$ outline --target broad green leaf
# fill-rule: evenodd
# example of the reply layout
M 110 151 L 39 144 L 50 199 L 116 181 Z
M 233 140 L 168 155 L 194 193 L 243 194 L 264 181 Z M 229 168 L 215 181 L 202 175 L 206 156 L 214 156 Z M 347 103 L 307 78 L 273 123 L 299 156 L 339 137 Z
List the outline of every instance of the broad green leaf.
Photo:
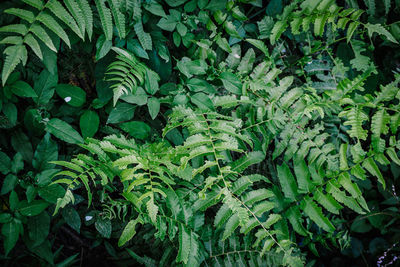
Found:
M 45 134 L 45 135 L 42 140 L 38 145 L 34 154 L 33 158 L 32 165 L 36 170 L 41 171 L 48 169 L 51 169 L 54 165 L 48 162 L 53 161 L 54 161 L 58 159 L 58 147 L 57 143 L 50 138 L 50 134 Z
M 117 103 L 117 104 L 111 111 L 107 120 L 107 123 L 118 123 L 128 121 L 132 119 L 134 117 L 136 106 L 126 103 Z
M 29 84 L 23 81 L 17 81 L 11 85 L 13 94 L 14 94 L 21 97 L 37 97 L 37 94 Z
M 4 152 L 0 151 L 0 174 L 1 172 L 4 176 L 5 175 L 10 172 L 11 168 L 11 160 Z
M 47 122 L 46 126 L 46 130 L 58 138 L 68 143 L 76 144 L 80 144 L 84 142 L 83 138 L 80 135 L 74 128 L 67 123 L 59 119 L 55 118 L 54 118 Z
M 191 102 L 203 110 L 214 110 L 214 107 L 212 102 L 208 95 L 207 95 L 204 93 L 200 92 L 195 94 L 190 98 Z
M 55 203 L 57 202 L 58 198 L 62 198 L 65 194 L 65 190 L 61 185 L 57 184 L 50 184 L 50 185 L 43 187 L 39 188 L 38 191 L 39 196 L 50 203 L 54 204 Z
M 83 138 L 89 137 L 93 137 L 98 130 L 100 121 L 99 117 L 96 111 L 91 110 L 87 110 L 81 115 L 80 120 L 80 127 Z
M 86 92 L 79 87 L 69 84 L 58 84 L 55 88 L 57 94 L 68 104 L 74 107 L 79 107 L 83 105 L 86 101 Z
M 107 238 L 107 239 L 111 237 L 112 227 L 111 221 L 107 219 L 98 218 L 95 223 L 95 227 L 99 233 L 100 233 L 102 237 Z
M 147 139 L 150 134 L 151 128 L 146 123 L 139 121 L 129 121 L 131 122 L 126 122 L 121 124 L 119 127 L 124 131 L 130 134 L 132 137 L 140 139 Z
M 106 56 L 111 49 L 112 45 L 112 41 L 111 40 L 107 40 L 104 34 L 103 34 L 97 39 L 96 46 L 96 62 L 105 56 Z
M 49 205 L 50 204 L 43 200 L 33 200 L 33 201 L 29 203 L 25 200 L 22 200 L 20 203 L 19 201 L 18 210 L 22 215 L 27 216 L 35 216 L 39 214 L 49 206 Z
M 80 233 L 81 221 L 79 214 L 75 209 L 74 207 L 67 207 L 62 210 L 62 216 L 67 224 L 73 229 L 77 232 Z
M 54 93 L 54 88 L 57 84 L 58 80 L 58 75 L 54 75 L 49 72 L 50 71 L 44 70 L 43 70 L 40 74 L 38 79 L 35 80 L 34 85 L 34 89 L 38 97 L 33 100 L 39 105 L 43 105 L 47 104 L 52 97 Z
M 148 103 L 147 104 L 149 113 L 151 118 L 154 120 L 157 116 L 160 110 L 160 100 L 159 102 L 158 98 L 153 97 L 148 99 Z
M 2 229 L 1 230 L 3 237 L 4 235 L 3 244 L 5 252 L 5 255 L 8 255 L 11 250 L 13 249 L 17 242 L 19 238 L 20 229 L 20 225 L 14 220 L 11 221 L 2 225 Z
M 32 162 L 33 155 L 33 151 L 32 146 L 28 137 L 21 131 L 16 131 L 18 132 L 14 132 L 11 138 L 11 143 L 14 149 L 22 155 L 24 160 L 27 162 Z
M 4 195 L 8 193 L 13 190 L 18 182 L 18 177 L 13 174 L 9 174 L 4 178 L 2 186 L 0 193 L 2 195 Z
M 47 212 L 41 212 L 39 215 L 33 216 L 28 219 L 28 230 L 29 238 L 34 241 L 35 244 L 38 245 L 42 243 L 47 237 L 49 233 L 50 227 L 50 217 Z
M 242 84 L 238 77 L 234 74 L 229 72 L 223 72 L 222 74 L 221 72 L 220 79 L 221 79 L 226 90 L 227 90 L 232 93 L 239 95 L 243 94 L 242 93 Z

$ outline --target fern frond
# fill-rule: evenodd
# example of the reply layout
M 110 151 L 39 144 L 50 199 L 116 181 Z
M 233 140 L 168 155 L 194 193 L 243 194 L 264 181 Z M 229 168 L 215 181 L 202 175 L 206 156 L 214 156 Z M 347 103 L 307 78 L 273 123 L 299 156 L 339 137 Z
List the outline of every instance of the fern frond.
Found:
M 84 35 L 76 23 L 74 19 L 62 5 L 56 0 L 51 0 L 46 3 L 46 7 L 59 19 L 65 23 L 66 25 L 82 39 L 84 39 Z M 65 41 L 60 35 L 62 35 L 60 31 L 60 33 L 54 32 L 62 39 Z M 52 30 L 54 30 L 48 26 L 50 25 L 45 24 L 46 26 Z M 42 13 L 42 11 L 38 16 L 38 20 Z
M 106 0 L 95 0 L 95 2 L 100 18 L 101 23 L 102 25 L 103 31 L 106 37 L 106 40 L 112 40 L 113 33 L 113 29 L 112 18 L 110 9 L 106 7 L 104 1 Z
M 126 33 L 125 16 L 120 10 L 120 2 L 117 0 L 108 0 L 108 2 L 110 6 L 115 25 L 118 31 L 118 36 L 119 34 L 120 39 L 124 39 L 126 37 Z
M 24 45 L 13 45 L 15 46 L 10 46 L 5 49 L 4 53 L 6 56 L 3 66 L 2 75 L 2 85 L 4 86 L 9 76 L 20 62 L 24 65 L 26 64 L 27 58 L 27 51 Z

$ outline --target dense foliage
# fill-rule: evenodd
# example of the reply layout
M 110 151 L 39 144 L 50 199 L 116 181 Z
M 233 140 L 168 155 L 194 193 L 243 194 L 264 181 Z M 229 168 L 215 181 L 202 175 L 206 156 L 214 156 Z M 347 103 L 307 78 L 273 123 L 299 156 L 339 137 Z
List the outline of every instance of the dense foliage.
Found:
M 400 1 L 262 0 L 13 0 L 0 3 L 0 47 L 3 52 L 0 98 L 0 120 L 1 234 L 0 261 L 3 266 L 137 265 L 154 266 L 349 266 L 371 264 L 382 266 L 396 263 L 400 243 L 399 199 L 395 191 L 400 185 L 400 130 L 400 52 Z

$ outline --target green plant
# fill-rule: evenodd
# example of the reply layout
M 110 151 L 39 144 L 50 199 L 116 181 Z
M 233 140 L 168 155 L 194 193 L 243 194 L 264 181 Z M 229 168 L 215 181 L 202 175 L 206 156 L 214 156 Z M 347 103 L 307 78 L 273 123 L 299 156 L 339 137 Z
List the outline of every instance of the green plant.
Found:
M 0 195 L 3 205 L 0 215 L 4 254 L 1 259 L 7 264 L 23 264 L 33 259 L 36 264 L 68 265 L 76 263 L 79 253 L 88 254 L 88 262 L 101 255 L 101 259 L 124 265 L 132 264 L 131 260 L 146 266 L 188 266 L 229 265 L 236 261 L 245 266 L 301 266 L 335 255 L 374 260 L 387 248 L 394 254 L 399 237 L 394 229 L 398 224 L 398 199 L 396 193 L 400 168 L 398 130 L 400 122 L 398 22 L 394 20 L 399 13 L 398 2 L 348 1 L 341 7 L 334 1 L 259 1 L 183 0 L 149 1 L 99 0 L 37 1 L 8 1 L 1 9 L 0 34 L 5 35 L 0 44 L 4 52 L 0 98 L 0 144 L 0 171 L 4 178 Z M 29 252 L 18 258 L 21 246 L 26 246 Z M 369 250 L 361 249 L 368 244 Z

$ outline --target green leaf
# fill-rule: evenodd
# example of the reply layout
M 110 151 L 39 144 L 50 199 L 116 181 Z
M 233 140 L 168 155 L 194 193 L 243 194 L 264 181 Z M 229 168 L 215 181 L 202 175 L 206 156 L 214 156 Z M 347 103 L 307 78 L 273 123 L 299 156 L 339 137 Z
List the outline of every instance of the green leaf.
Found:
M 54 118 L 47 122 L 46 126 L 46 130 L 52 134 L 56 137 L 68 143 L 75 144 L 80 144 L 85 142 L 78 132 L 67 123 L 59 119 L 55 118 Z
M 35 91 L 33 89 L 28 83 L 21 81 L 17 81 L 11 85 L 13 94 L 14 94 L 21 97 L 37 97 L 37 95 Z
M 62 216 L 67 224 L 78 233 L 80 233 L 81 221 L 79 214 L 73 207 L 67 207 L 62 210 Z
M 125 16 L 119 9 L 120 8 L 120 4 L 119 0 L 108 0 L 108 3 L 111 9 L 111 10 L 113 17 L 114 22 L 118 32 L 118 35 L 120 39 L 124 39 L 126 37 L 126 33 Z
M 57 84 L 58 80 L 58 75 L 54 75 L 49 72 L 50 71 L 44 70 L 40 73 L 40 74 L 38 79 L 36 79 L 34 85 L 34 89 L 37 95 L 37 98 L 33 98 L 37 105 L 44 105 L 48 103 L 52 97 L 54 93 L 54 88 Z
M 179 247 L 178 254 L 176 260 L 178 262 L 188 263 L 187 262 L 189 257 L 191 242 L 191 238 L 190 233 L 186 226 L 182 224 L 179 224 Z
M 362 166 L 366 169 L 373 175 L 378 178 L 378 180 L 382 185 L 384 189 L 386 185 L 385 180 L 383 176 L 375 162 L 372 158 L 367 158 L 362 164 Z
M 18 177 L 12 174 L 8 174 L 4 179 L 0 193 L 2 195 L 4 195 L 8 193 L 13 190 L 18 182 Z
M 141 21 L 139 21 L 134 25 L 134 29 L 136 33 L 140 43 L 144 50 L 152 50 L 152 39 L 150 34 L 145 32 L 144 33 L 143 25 Z
M 33 151 L 32 146 L 28 137 L 21 131 L 14 132 L 11 138 L 11 143 L 14 149 L 22 155 L 24 160 L 27 162 L 32 162 L 33 155 Z
M 149 69 L 146 69 L 145 90 L 150 94 L 153 95 L 159 90 L 159 85 L 158 83 L 160 79 L 159 75 L 155 72 Z
M 22 215 L 27 216 L 35 216 L 39 214 L 49 206 L 49 205 L 50 204 L 43 200 L 33 200 L 33 201 L 29 203 L 25 200 L 22 200 L 20 203 L 19 201 L 18 210 Z
M 160 110 L 160 103 L 158 99 L 158 98 L 153 97 L 148 99 L 148 103 L 147 104 L 150 116 L 153 120 L 156 118 Z
M 126 132 L 130 134 L 132 137 L 140 139 L 147 139 L 150 134 L 151 128 L 146 123 L 139 121 L 129 121 L 131 122 L 122 123 L 120 126 L 121 129 Z
M 0 151 L 0 174 L 1 172 L 4 176 L 5 175 L 10 172 L 11 168 L 11 160 L 4 152 Z
M 168 5 L 172 7 L 176 7 L 181 5 L 187 1 L 188 0 L 165 0 L 165 1 Z
M 39 188 L 38 191 L 39 196 L 50 203 L 54 204 L 57 202 L 58 198 L 62 198 L 65 194 L 65 190 L 61 185 L 57 184 L 50 184 L 50 185 L 43 187 Z
M 302 201 L 303 209 L 304 213 L 320 227 L 323 229 L 328 232 L 332 232 L 336 229 L 335 228 L 329 220 L 323 214 L 321 208 L 317 206 L 317 205 L 313 200 L 308 197 L 307 197 Z
M 106 40 L 112 40 L 113 33 L 113 29 L 112 18 L 110 9 L 105 6 L 104 0 L 95 0 L 95 2 L 98 12 L 103 30 L 106 37 Z
M 19 238 L 20 228 L 20 223 L 18 223 L 14 220 L 11 221 L 2 225 L 2 229 L 1 230 L 2 234 L 4 237 L 3 244 L 5 252 L 5 255 L 8 255 L 11 250 L 13 249 L 17 242 Z
M 242 84 L 238 77 L 234 74 L 229 72 L 223 72 L 222 74 L 221 72 L 220 78 L 226 90 L 227 90 L 232 93 L 239 95 L 243 94 L 242 93 Z
M 292 173 L 290 170 L 289 166 L 285 163 L 283 163 L 283 164 L 279 166 L 278 164 L 277 168 L 278 176 L 280 183 L 282 187 L 282 190 L 285 196 L 286 197 L 292 200 L 296 200 L 296 196 L 298 195 L 297 190 L 297 185 Z
M 2 71 L 2 85 L 4 86 L 9 76 L 14 70 L 19 63 L 22 62 L 24 66 L 25 65 L 27 58 L 27 51 L 24 45 L 14 45 L 16 46 L 11 46 L 7 47 L 4 51 L 4 54 L 6 54 Z
M 42 140 L 38 145 L 34 154 L 33 158 L 32 165 L 36 170 L 40 171 L 48 169 L 51 169 L 54 165 L 48 162 L 50 161 L 54 161 L 58 159 L 58 147 L 57 143 L 50 138 L 50 134 L 45 134 L 45 135 Z
M 100 121 L 99 117 L 96 111 L 88 110 L 87 110 L 81 115 L 80 120 L 80 127 L 83 138 L 89 137 L 93 137 L 98 130 Z
M 214 107 L 212 102 L 208 95 L 207 95 L 204 93 L 200 92 L 195 94 L 190 98 L 191 102 L 203 110 L 214 110 Z
M 74 107 L 79 107 L 83 105 L 86 101 L 86 92 L 80 88 L 76 86 L 68 84 L 58 84 L 55 88 L 57 94 L 62 98 L 63 98 L 66 103 Z
M 107 238 L 107 239 L 111 237 L 112 227 L 111 221 L 107 219 L 98 218 L 95 223 L 95 227 L 99 233 L 100 233 L 102 237 Z
M 105 56 L 106 56 L 111 49 L 112 45 L 112 41 L 111 40 L 107 40 L 104 34 L 103 34 L 97 39 L 96 46 L 96 62 Z
M 342 143 L 340 146 L 339 156 L 340 162 L 340 170 L 344 170 L 348 169 L 347 156 L 347 148 L 348 144 L 346 143 Z
M 138 219 L 134 219 L 136 220 L 130 220 L 126 226 L 125 227 L 118 241 L 118 246 L 120 247 L 122 246 L 130 240 L 131 240 L 136 233 L 136 224 L 138 223 Z
M 50 217 L 47 212 L 41 212 L 39 215 L 30 217 L 27 224 L 28 226 L 28 230 L 29 238 L 34 241 L 34 244 L 37 245 L 41 244 L 47 237 L 49 233 L 50 227 Z

